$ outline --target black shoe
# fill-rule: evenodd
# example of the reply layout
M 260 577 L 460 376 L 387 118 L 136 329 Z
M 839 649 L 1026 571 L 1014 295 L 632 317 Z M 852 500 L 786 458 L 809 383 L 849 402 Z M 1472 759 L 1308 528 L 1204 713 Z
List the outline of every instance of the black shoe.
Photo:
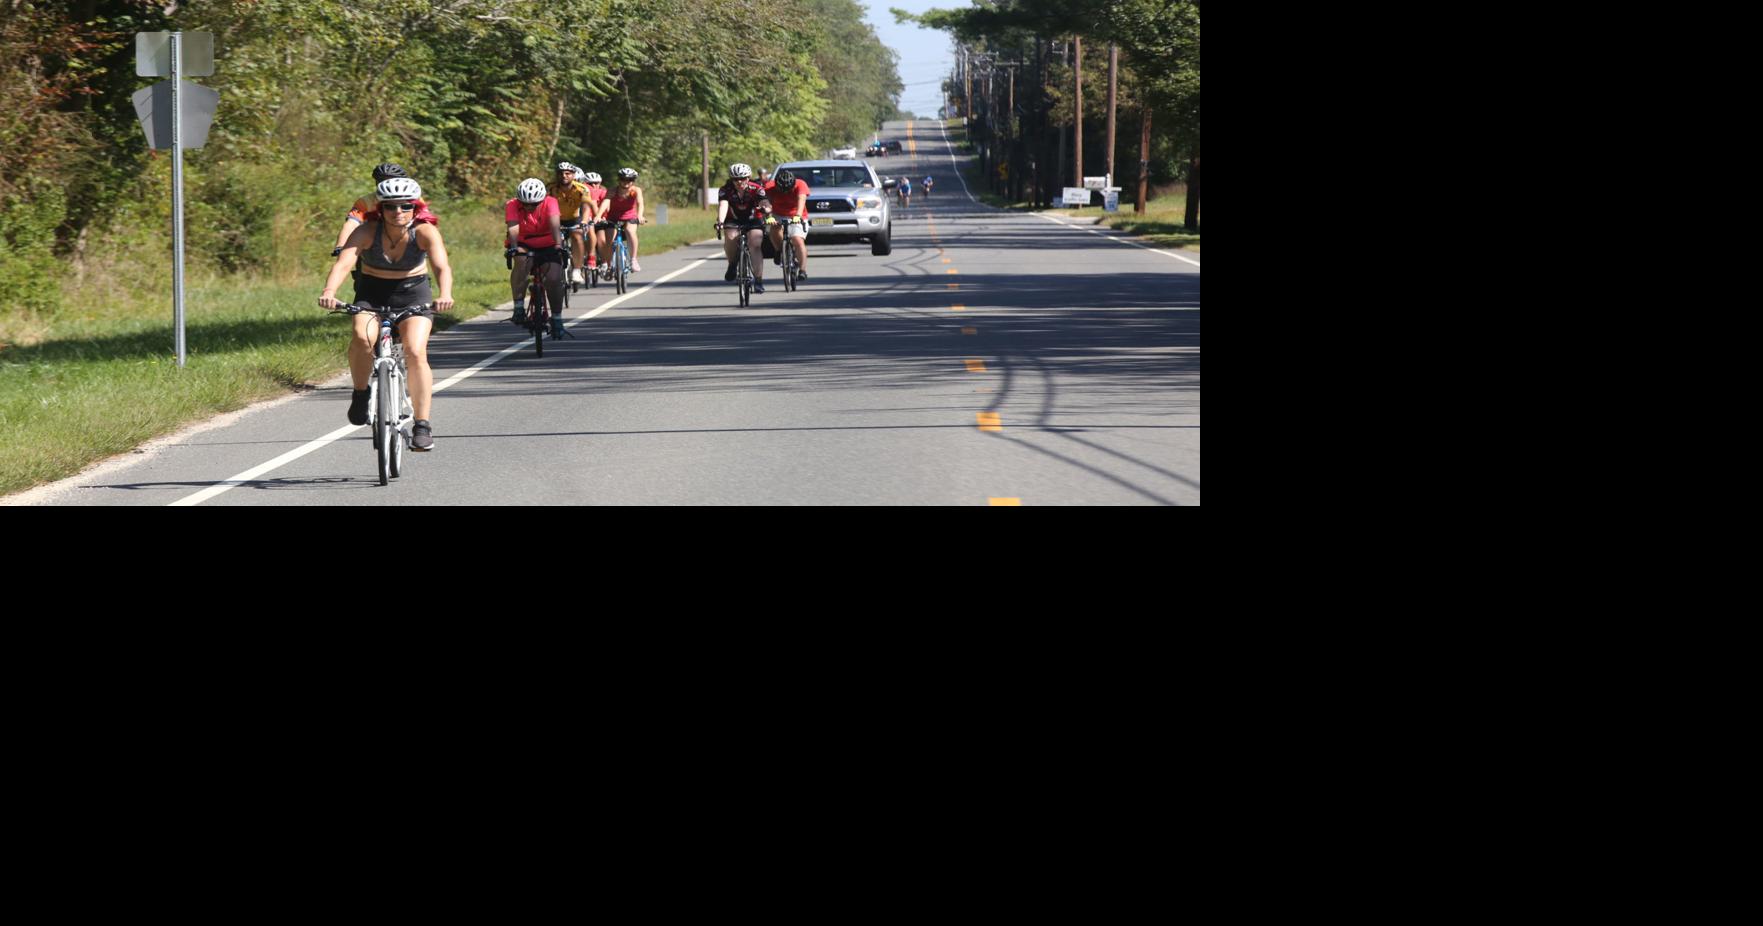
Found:
M 418 420 L 414 421 L 412 443 L 412 450 L 426 452 L 431 450 L 434 445 L 431 423 L 427 420 Z
M 525 307 L 520 305 L 516 305 L 513 310 L 511 321 L 512 325 L 524 327 L 526 323 L 526 314 Z
M 764 294 L 765 290 L 762 281 L 755 280 L 752 286 L 751 292 L 755 294 Z
M 808 274 L 803 270 L 798 270 L 796 275 L 798 281 L 804 281 L 808 279 Z
M 366 425 L 369 419 L 368 410 L 368 405 L 370 398 L 370 390 L 352 390 L 352 398 L 348 413 L 348 421 L 353 425 Z
M 736 275 L 736 269 L 734 265 L 731 265 L 725 274 L 725 282 L 734 282 Z

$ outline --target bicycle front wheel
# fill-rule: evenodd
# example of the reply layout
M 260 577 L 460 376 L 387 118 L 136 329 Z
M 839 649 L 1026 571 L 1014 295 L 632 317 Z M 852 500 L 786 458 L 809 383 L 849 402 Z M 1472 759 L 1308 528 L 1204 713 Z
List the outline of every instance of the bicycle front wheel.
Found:
M 393 377 L 389 368 L 382 363 L 376 374 L 377 382 L 377 401 L 375 411 L 376 448 L 379 483 L 382 487 L 388 485 L 392 474 L 393 441 L 397 439 L 395 403 L 393 399 Z
M 628 252 L 622 241 L 615 256 L 614 278 L 617 292 L 621 295 L 626 293 L 628 285 L 626 277 L 628 272 Z

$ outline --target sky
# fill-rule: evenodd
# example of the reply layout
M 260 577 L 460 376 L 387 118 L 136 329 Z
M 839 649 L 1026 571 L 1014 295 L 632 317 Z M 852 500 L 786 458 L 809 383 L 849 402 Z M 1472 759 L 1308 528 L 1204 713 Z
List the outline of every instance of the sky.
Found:
M 955 8 L 969 6 L 968 0 L 858 0 L 867 7 L 866 21 L 871 25 L 883 44 L 894 50 L 899 55 L 898 72 L 905 86 L 899 104 L 901 109 L 913 112 L 921 118 L 935 118 L 938 110 L 943 104 L 941 83 L 953 70 L 953 43 L 948 33 L 924 29 L 912 24 L 896 25 L 888 8 L 897 7 L 916 14 L 935 8 Z

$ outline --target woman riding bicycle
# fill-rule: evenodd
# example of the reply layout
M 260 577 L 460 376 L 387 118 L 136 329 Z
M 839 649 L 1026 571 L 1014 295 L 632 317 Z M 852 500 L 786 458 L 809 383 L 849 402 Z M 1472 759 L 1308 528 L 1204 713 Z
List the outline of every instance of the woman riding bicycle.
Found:
M 717 228 L 723 233 L 725 251 L 729 264 L 724 280 L 734 282 L 738 264 L 738 242 L 743 235 L 743 228 L 726 220 L 731 218 L 749 226 L 744 232 L 748 240 L 752 268 L 755 279 L 752 292 L 762 294 L 763 259 L 761 254 L 762 226 L 756 224 L 770 212 L 771 204 L 760 184 L 752 180 L 753 170 L 748 164 L 733 164 L 729 171 L 730 180 L 719 190 L 719 200 Z
M 360 258 L 361 270 L 355 281 L 355 304 L 400 309 L 433 303 L 433 307 L 405 318 L 400 325 L 414 417 L 413 450 L 428 451 L 434 446 L 430 417 L 433 377 L 426 353 L 435 313 L 452 310 L 452 273 L 441 234 L 434 224 L 417 224 L 415 217 L 422 190 L 413 179 L 393 177 L 381 182 L 376 189 L 377 210 L 350 234 L 331 269 L 318 304 L 329 311 L 341 304 L 334 294 Z M 380 320 L 369 312 L 354 316 L 354 333 L 347 351 L 354 390 L 347 416 L 351 425 L 367 424 L 370 383 Z M 440 299 L 432 298 L 427 272 L 431 264 L 440 284 Z
M 643 190 L 635 184 L 638 171 L 625 167 L 618 172 L 618 188 L 610 194 L 603 221 L 610 222 L 628 222 L 625 232 L 630 252 L 630 270 L 635 273 L 641 270 L 638 255 L 639 240 L 635 226 L 642 224 L 645 210 Z M 599 260 L 609 279 L 611 273 L 610 256 L 612 235 L 606 234 Z
M 504 242 L 513 261 L 510 282 L 514 301 L 512 323 L 518 326 L 526 325 L 526 284 L 529 274 L 529 264 L 536 263 L 540 268 L 541 280 L 551 312 L 552 336 L 562 338 L 564 240 L 560 225 L 560 210 L 557 200 L 549 195 L 545 184 L 537 178 L 528 178 L 519 185 L 516 198 L 505 203 L 506 234 Z
M 603 185 L 601 175 L 589 171 L 584 177 L 588 192 L 587 203 L 587 269 L 590 277 L 598 270 L 598 254 L 603 243 L 610 248 L 610 236 L 600 231 L 597 226 L 603 220 L 608 209 L 609 199 L 609 192 Z

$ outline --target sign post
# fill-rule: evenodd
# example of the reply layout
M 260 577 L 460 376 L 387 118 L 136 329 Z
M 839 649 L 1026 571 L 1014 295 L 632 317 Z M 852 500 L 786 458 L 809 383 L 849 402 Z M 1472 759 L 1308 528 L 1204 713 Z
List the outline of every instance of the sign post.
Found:
M 170 79 L 136 93 L 132 98 L 151 147 L 172 149 L 172 197 L 174 336 L 177 365 L 182 369 L 187 363 L 185 312 L 185 232 L 183 198 L 183 151 L 187 141 L 192 148 L 203 146 L 219 96 L 214 91 L 181 81 L 186 72 L 191 76 L 205 76 L 213 74 L 212 33 L 137 33 L 137 75 L 150 77 L 165 76 Z M 186 50 L 192 59 L 186 62 Z

